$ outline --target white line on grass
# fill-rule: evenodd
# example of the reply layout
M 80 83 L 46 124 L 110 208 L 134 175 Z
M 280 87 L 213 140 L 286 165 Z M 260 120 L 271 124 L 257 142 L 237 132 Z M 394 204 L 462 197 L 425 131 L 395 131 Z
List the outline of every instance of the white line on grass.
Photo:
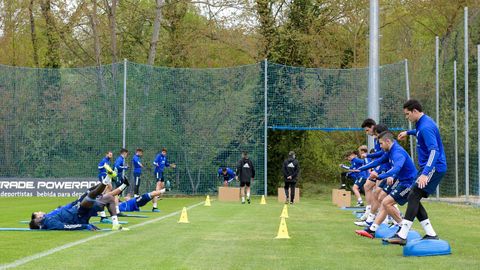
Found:
M 69 248 L 75 246 L 82 244 L 89 241 L 111 235 L 120 231 L 110 231 L 112 232 L 107 232 L 99 234 L 73 242 L 39 253 L 19 259 L 9 264 L 0 265 L 0 269 L 4 269 L 13 268 L 44 257 L 55 253 Z M 147 221 L 134 225 L 128 227 L 133 229 L 139 227 L 155 222 L 177 215 L 182 211 L 180 209 L 179 211 L 173 212 L 167 215 L 159 217 L 155 219 Z M 205 203 L 203 201 L 196 204 L 187 207 L 187 209 L 190 209 Z

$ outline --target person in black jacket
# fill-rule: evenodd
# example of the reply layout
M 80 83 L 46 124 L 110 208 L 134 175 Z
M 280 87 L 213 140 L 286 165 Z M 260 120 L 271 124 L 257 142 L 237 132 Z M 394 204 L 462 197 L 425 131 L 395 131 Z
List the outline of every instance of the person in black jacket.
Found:
M 236 179 L 241 181 L 240 182 L 240 187 L 242 199 L 242 204 L 245 204 L 245 188 L 246 190 L 248 204 L 250 204 L 251 203 L 250 198 L 250 188 L 251 182 L 253 182 L 255 175 L 255 170 L 253 164 L 253 162 L 248 158 L 248 154 L 245 150 L 242 153 L 242 159 L 239 160 L 236 167 Z
M 294 203 L 295 192 L 295 188 L 300 169 L 298 161 L 295 157 L 295 153 L 294 151 L 290 151 L 289 153 L 289 157 L 284 161 L 283 166 L 282 168 L 285 182 L 285 187 L 284 185 L 286 199 L 285 203 L 287 204 L 289 203 L 289 199 L 290 197 L 290 204 Z M 289 187 L 290 189 L 290 193 L 291 195 L 289 196 Z

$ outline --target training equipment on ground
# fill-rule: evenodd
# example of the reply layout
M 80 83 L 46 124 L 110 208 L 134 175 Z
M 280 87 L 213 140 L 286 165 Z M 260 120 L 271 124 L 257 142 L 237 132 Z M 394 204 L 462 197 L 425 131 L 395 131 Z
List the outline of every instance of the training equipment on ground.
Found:
M 260 204 L 263 205 L 267 204 L 266 201 L 265 197 L 263 194 L 261 198 Z
M 286 201 L 285 191 L 283 187 L 279 187 L 278 190 L 278 197 L 277 195 L 278 202 L 282 202 L 282 203 Z M 294 203 L 299 203 L 300 201 L 300 190 L 299 188 L 295 188 L 295 194 Z M 289 191 L 290 193 L 290 188 Z
M 109 219 L 104 219 L 100 221 L 91 222 L 91 224 L 112 224 L 112 221 Z M 128 224 L 128 221 L 118 221 L 120 225 L 121 224 Z
M 289 218 L 288 213 L 288 206 L 285 204 L 283 208 L 282 212 L 280 216 L 282 218 Z
M 127 214 L 122 213 L 124 214 L 120 217 L 124 217 L 137 218 L 147 218 L 150 216 L 143 215 Z
M 351 205 L 351 192 L 343 189 L 332 189 L 332 203 L 340 207 L 347 207 Z
M 451 248 L 448 242 L 444 240 L 438 239 L 440 240 L 432 240 L 430 239 L 426 240 L 418 239 L 416 240 L 408 241 L 406 245 L 404 246 L 403 251 L 403 256 L 428 256 L 447 255 L 451 254 Z
M 281 218 L 281 220 L 278 231 L 277 236 L 276 235 L 275 239 L 290 239 L 287 226 L 285 218 Z
M 65 231 L 63 230 L 42 230 L 26 228 L 0 228 L 0 231 L 19 231 L 42 232 L 52 232 Z M 87 231 L 91 232 L 91 230 L 86 230 L 87 229 L 83 230 L 68 230 L 72 232 L 79 231 Z M 111 231 L 111 229 L 102 229 L 100 230 L 95 230 L 98 231 L 103 231 L 101 232 Z
M 218 187 L 218 200 L 221 201 L 232 201 L 236 202 L 240 201 L 240 188 L 236 187 Z
M 340 207 L 341 210 L 353 211 L 360 212 L 358 211 L 363 212 L 365 211 L 365 207 L 349 207 L 343 206 L 345 207 Z
M 210 198 L 208 194 L 206 197 L 206 198 L 204 206 L 211 206 Z
M 178 222 L 179 223 L 189 223 L 187 212 L 187 211 L 186 207 L 183 207 L 180 218 Z
M 159 209 L 155 209 L 153 210 L 140 210 L 137 212 L 143 212 L 148 213 L 146 212 L 153 213 L 151 212 L 157 213 L 162 211 Z

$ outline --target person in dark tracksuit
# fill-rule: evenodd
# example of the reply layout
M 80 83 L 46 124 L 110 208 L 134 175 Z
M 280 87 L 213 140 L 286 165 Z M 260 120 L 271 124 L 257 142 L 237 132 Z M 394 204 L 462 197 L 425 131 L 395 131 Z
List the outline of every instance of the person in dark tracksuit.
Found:
M 295 188 L 300 170 L 299 163 L 295 156 L 295 152 L 290 150 L 288 158 L 284 161 L 282 169 L 284 177 L 285 185 L 284 187 L 286 199 L 285 202 L 287 205 L 289 202 L 289 197 L 290 199 L 290 204 L 294 204 L 295 192 Z M 290 189 L 290 197 L 289 194 L 289 187 Z
M 250 188 L 251 182 L 253 182 L 255 175 L 255 170 L 253 164 L 253 162 L 248 158 L 248 154 L 245 150 L 243 153 L 242 151 L 242 159 L 239 160 L 237 164 L 236 173 L 236 179 L 241 181 L 240 182 L 240 187 L 242 199 L 242 204 L 245 204 L 245 190 L 246 188 L 247 200 L 249 205 L 251 203 L 250 198 Z

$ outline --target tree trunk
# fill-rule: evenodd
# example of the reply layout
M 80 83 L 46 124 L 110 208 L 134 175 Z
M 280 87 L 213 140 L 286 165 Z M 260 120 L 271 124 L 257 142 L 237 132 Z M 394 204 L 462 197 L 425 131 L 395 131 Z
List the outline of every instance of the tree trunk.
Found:
M 39 65 L 38 52 L 38 47 L 36 34 L 35 29 L 35 22 L 33 12 L 34 0 L 30 0 L 28 8 L 30 20 L 31 39 L 32 43 L 33 51 L 33 58 L 35 67 L 38 67 Z
M 156 0 L 156 13 L 154 23 L 154 28 L 152 34 L 152 38 L 150 44 L 150 48 L 148 58 L 148 65 L 154 65 L 156 53 L 157 44 L 159 39 L 159 35 L 161 24 L 162 17 L 162 13 L 161 9 L 164 4 L 164 0 Z
M 51 0 L 41 0 L 41 8 L 43 17 L 45 18 L 46 24 L 45 28 L 47 40 L 47 44 L 46 60 L 45 67 L 54 68 L 58 68 L 61 66 L 60 62 L 59 43 L 59 39 L 56 32 L 56 23 L 53 15 L 51 9 Z
M 105 0 L 105 4 L 108 14 L 109 23 L 110 29 L 111 41 L 112 59 L 112 63 L 116 63 L 118 58 L 117 53 L 117 35 L 116 31 L 117 25 L 116 20 L 116 16 L 117 0 L 112 0 L 112 5 L 110 6 L 108 2 L 108 0 Z
M 96 65 L 99 66 L 101 65 L 101 49 L 100 42 L 97 29 L 97 1 L 93 0 L 93 9 L 91 14 L 89 17 L 92 29 L 92 32 L 94 40 L 94 45 L 95 57 Z

